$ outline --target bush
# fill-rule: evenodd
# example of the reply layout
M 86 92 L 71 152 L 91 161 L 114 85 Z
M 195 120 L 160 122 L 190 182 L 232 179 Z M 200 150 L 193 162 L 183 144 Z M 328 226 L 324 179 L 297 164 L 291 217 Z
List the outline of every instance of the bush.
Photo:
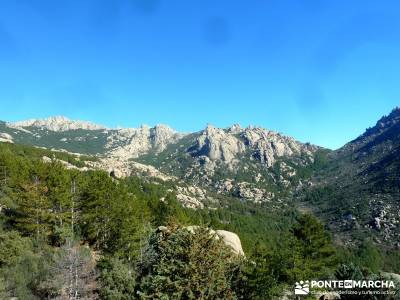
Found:
M 114 257 L 106 258 L 98 263 L 98 267 L 100 271 L 99 282 L 101 287 L 99 291 L 101 299 L 124 300 L 128 300 L 133 298 L 135 285 L 135 275 L 131 266 L 123 261 Z
M 197 228 L 192 231 L 182 227 L 172 226 L 165 230 L 154 232 L 149 238 L 142 257 L 138 263 L 137 290 L 142 299 L 235 299 L 236 295 L 232 287 L 240 268 L 241 259 L 234 254 L 231 249 L 227 247 L 221 239 L 217 239 L 215 235 L 205 228 Z

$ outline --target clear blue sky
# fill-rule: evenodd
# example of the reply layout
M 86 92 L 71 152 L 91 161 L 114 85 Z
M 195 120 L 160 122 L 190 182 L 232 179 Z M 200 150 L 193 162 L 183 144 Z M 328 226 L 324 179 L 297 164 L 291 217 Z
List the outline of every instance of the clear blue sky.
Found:
M 135 127 L 143 123 L 149 124 L 166 123 L 180 131 L 198 131 L 208 123 L 223 127 L 234 123 L 258 125 L 281 132 L 301 140 L 332 148 L 338 147 L 363 132 L 365 128 L 374 125 L 378 118 L 400 103 L 400 1 L 337 0 L 333 1 L 313 0 L 245 0 L 180 0 L 63 0 L 5 0 L 0 2 L 0 119 L 9 121 L 58 115 L 94 121 L 109 126 L 124 126 Z

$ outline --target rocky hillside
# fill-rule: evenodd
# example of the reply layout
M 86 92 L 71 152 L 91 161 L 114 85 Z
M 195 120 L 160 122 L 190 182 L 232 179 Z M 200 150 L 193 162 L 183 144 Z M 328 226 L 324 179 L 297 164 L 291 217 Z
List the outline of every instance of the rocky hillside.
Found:
M 103 126 L 84 121 L 74 121 L 60 116 L 39 120 L 35 119 L 11 123 L 0 122 L 0 137 L 10 142 L 21 143 L 36 146 L 68 151 L 74 153 L 132 158 L 151 151 L 162 151 L 168 143 L 172 143 L 182 136 L 167 126 L 163 125 L 158 125 L 152 128 L 145 126 L 139 128 L 109 129 Z
M 32 120 L 13 123 L 0 122 L 0 142 L 18 143 L 78 154 L 79 169 L 105 169 L 114 177 L 138 175 L 151 181 L 165 182 L 175 192 L 177 199 L 187 207 L 216 209 L 233 198 L 264 205 L 271 209 L 281 210 L 285 207 L 299 205 L 301 209 L 312 210 L 325 220 L 341 243 L 351 243 L 372 235 L 377 243 L 400 246 L 400 203 L 400 109 L 396 108 L 387 116 L 380 119 L 375 126 L 366 130 L 364 134 L 334 152 L 306 143 L 302 143 L 273 131 L 258 127 L 241 128 L 238 124 L 227 128 L 219 128 L 209 125 L 202 131 L 187 134 L 179 133 L 165 125 L 147 126 L 136 128 L 113 129 L 83 121 L 73 121 L 63 117 L 55 117 L 42 120 Z M 44 161 L 61 160 L 57 157 L 43 157 Z
M 89 167 L 105 169 L 120 177 L 135 174 L 150 177 L 155 177 L 164 181 L 172 180 L 181 182 L 181 191 L 186 190 L 185 185 L 191 190 L 205 189 L 212 193 L 237 197 L 255 202 L 266 202 L 287 197 L 295 187 L 307 184 L 309 178 L 308 169 L 313 166 L 315 154 L 322 150 L 318 147 L 301 143 L 291 138 L 269 130 L 258 127 L 241 128 L 238 124 L 222 130 L 209 124 L 203 131 L 186 134 L 178 133 L 166 125 L 144 126 L 137 128 L 111 129 L 84 121 L 73 121 L 63 117 L 53 117 L 43 120 L 31 120 L 12 123 L 0 123 L 0 141 L 18 143 L 81 154 L 96 155 L 99 160 L 90 163 Z M 201 196 L 197 193 L 187 193 L 180 197 L 202 208 L 204 200 L 213 197 Z
M 240 128 L 237 124 L 227 129 L 222 129 L 209 125 L 202 131 L 187 135 L 175 143 L 167 146 L 165 150 L 156 155 L 150 154 L 139 157 L 137 161 L 154 166 L 165 173 L 172 174 L 193 184 L 207 187 L 219 193 L 223 193 L 258 202 L 263 202 L 271 200 L 291 190 L 290 188 L 306 183 L 307 179 L 304 170 L 313 165 L 315 154 L 322 149 L 312 145 L 300 143 L 292 138 L 284 136 L 278 133 L 257 127 Z
M 315 174 L 314 180 L 315 188 L 307 191 L 306 199 L 312 203 L 312 208 L 327 220 L 333 230 L 343 233 L 345 242 L 352 242 L 356 236 L 361 237 L 374 234 L 376 242 L 400 246 L 400 201 L 400 108 L 395 108 L 389 115 L 381 118 L 374 127 L 368 129 L 360 136 L 329 155 L 329 161 L 323 169 Z
M 89 122 L 85 121 L 72 121 L 65 117 L 61 116 L 57 116 L 55 117 L 50 117 L 46 119 L 42 120 L 38 119 L 34 119 L 26 120 L 12 123 L 7 123 L 8 127 L 17 129 L 30 128 L 28 127 L 34 128 L 38 128 L 44 130 L 48 130 L 58 132 L 62 132 L 66 131 L 82 129 L 87 130 L 96 130 L 107 129 L 103 126 L 99 125 Z
M 347 144 L 337 152 L 334 158 L 339 161 L 348 160 L 357 167 L 354 169 L 357 174 L 364 182 L 378 190 L 385 191 L 400 191 L 400 163 L 399 159 L 400 155 L 400 108 L 395 108 L 389 115 L 381 118 L 374 127 L 368 129 L 361 136 Z
M 178 133 L 166 125 L 157 125 L 151 128 L 145 125 L 139 128 L 130 128 L 115 130 L 110 130 L 107 139 L 107 143 L 105 146 L 105 155 L 120 158 L 135 158 L 148 153 L 153 153 L 155 154 L 163 151 L 168 145 L 176 142 L 185 135 L 184 134 Z

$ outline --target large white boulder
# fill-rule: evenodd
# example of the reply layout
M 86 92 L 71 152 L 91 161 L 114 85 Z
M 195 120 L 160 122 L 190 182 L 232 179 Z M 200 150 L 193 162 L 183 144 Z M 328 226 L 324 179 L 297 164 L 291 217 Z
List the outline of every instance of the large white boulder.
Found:
M 221 238 L 226 245 L 231 248 L 233 252 L 241 256 L 245 256 L 241 243 L 239 236 L 235 233 L 229 231 L 221 230 L 217 230 L 215 231 L 211 229 L 209 229 L 209 230 L 211 234 L 215 234 L 217 239 Z M 186 229 L 191 232 L 194 233 L 197 228 L 199 228 L 199 226 L 187 226 Z
M 222 239 L 226 245 L 231 247 L 233 251 L 234 252 L 239 255 L 244 256 L 244 254 L 239 236 L 235 233 L 229 231 L 221 230 L 216 230 L 216 234 L 222 238 Z

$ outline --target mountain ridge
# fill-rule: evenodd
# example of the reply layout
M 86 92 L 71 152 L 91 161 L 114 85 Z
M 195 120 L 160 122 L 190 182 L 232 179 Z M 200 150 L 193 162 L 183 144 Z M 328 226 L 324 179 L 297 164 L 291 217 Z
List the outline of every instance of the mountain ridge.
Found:
M 301 144 L 310 144 L 308 143 L 301 143 L 290 137 L 271 130 L 260 127 L 250 126 L 243 128 L 240 125 L 236 124 L 226 128 L 218 128 L 210 124 L 203 130 L 189 133 L 182 133 L 175 130 L 169 126 L 164 124 L 157 124 L 154 126 L 142 125 L 137 128 L 128 127 L 126 128 L 110 128 L 87 121 L 73 120 L 63 116 L 55 116 L 42 119 L 32 119 L 13 122 L 0 122 L 0 130 L 5 128 L 18 130 L 28 134 L 32 134 L 39 139 L 46 133 L 46 130 L 52 132 L 49 134 L 72 132 L 82 130 L 90 132 L 97 131 L 96 134 L 103 134 L 107 135 L 107 143 L 103 146 L 108 149 L 116 148 L 116 144 L 132 142 L 140 144 L 143 139 L 148 139 L 152 147 L 145 145 L 136 150 L 127 151 L 133 156 L 137 156 L 153 147 L 160 151 L 164 150 L 167 144 L 172 143 L 189 134 L 206 133 L 211 133 L 210 136 L 220 133 L 226 136 L 225 132 L 235 136 L 243 132 L 247 133 L 257 131 L 266 133 L 266 135 L 273 135 L 278 136 L 295 141 Z M 12 140 L 14 134 L 19 134 L 9 130 L 3 133 L 8 135 L 9 140 Z M 223 160 L 230 160 L 232 157 L 225 151 Z M 270 165 L 268 157 L 264 157 L 267 164 Z M 252 138 L 249 134 L 246 139 L 250 142 Z M 41 130 L 40 134 L 31 130 Z M 30 141 L 30 144 L 35 145 L 34 141 Z M 279 153 L 281 145 L 278 145 L 278 150 Z M 239 147 L 243 147 L 238 140 Z M 214 150 L 210 155 L 216 154 Z M 85 137 L 81 137 L 82 142 Z M 62 141 L 66 142 L 65 137 Z M 78 142 L 79 138 L 74 139 Z M 236 153 L 242 151 L 233 151 Z
M 93 130 L 107 129 L 106 127 L 101 125 L 86 121 L 78 120 L 72 120 L 64 116 L 52 116 L 42 119 L 31 119 L 14 122 L 6 122 L 7 126 L 17 129 L 21 128 L 30 127 L 36 127 L 50 130 L 55 131 L 64 131 L 80 129 Z
M 388 115 L 381 118 L 377 121 L 375 126 L 369 128 L 357 138 L 349 142 L 342 147 L 328 154 L 326 166 L 314 173 L 312 180 L 313 187 L 305 192 L 306 205 L 311 209 L 328 224 L 332 231 L 346 243 L 352 243 L 357 239 L 362 239 L 368 236 L 373 236 L 375 243 L 392 247 L 400 247 L 399 229 L 400 191 L 400 110 L 397 106 Z
M 180 133 L 166 125 L 146 126 L 114 129 L 93 127 L 56 131 L 49 130 L 42 122 L 21 122 L 19 129 L 0 121 L 0 141 L 18 143 L 96 156 L 96 160 L 89 162 L 87 167 L 105 170 L 117 177 L 136 175 L 152 180 L 160 180 L 173 186 L 179 201 L 185 206 L 197 209 L 212 208 L 233 197 L 242 201 L 249 201 L 275 209 L 298 205 L 319 215 L 345 243 L 351 241 L 355 234 L 374 236 L 377 243 L 386 243 L 391 239 L 400 245 L 400 240 L 396 238 L 399 220 L 396 214 L 400 208 L 397 201 L 400 189 L 400 110 L 397 106 L 390 114 L 379 119 L 373 127 L 369 128 L 357 138 L 336 150 L 330 150 L 307 143 L 301 143 L 293 138 L 264 128 L 251 126 L 244 128 L 236 124 L 224 129 L 208 124 L 205 129 L 191 133 Z M 58 118 L 58 122 L 65 123 L 65 118 Z M 52 129 L 66 128 L 60 124 Z M 79 127 L 79 121 L 71 127 Z
M 0 133 L 5 141 L 88 155 L 97 156 L 96 162 L 89 162 L 87 167 L 99 168 L 107 171 L 115 176 L 124 177 L 134 174 L 165 180 L 183 181 L 194 189 L 188 189 L 195 191 L 197 187 L 206 188 L 208 192 L 237 197 L 259 203 L 271 201 L 288 187 L 306 183 L 308 179 L 300 174 L 302 170 L 313 164 L 315 152 L 319 151 L 320 147 L 297 141 L 293 138 L 261 127 L 249 126 L 245 128 L 235 124 L 227 128 L 218 128 L 210 124 L 203 130 L 191 133 L 180 133 L 166 125 L 159 124 L 153 127 L 144 125 L 138 128 L 128 128 L 110 129 L 84 121 L 73 121 L 63 117 L 55 117 L 42 120 L 31 120 L 14 123 L 0 123 Z M 198 203 L 199 208 L 203 206 L 204 199 L 211 198 L 206 195 L 196 202 L 187 192 L 185 197 L 177 197 Z M 186 189 L 182 186 L 182 192 Z

